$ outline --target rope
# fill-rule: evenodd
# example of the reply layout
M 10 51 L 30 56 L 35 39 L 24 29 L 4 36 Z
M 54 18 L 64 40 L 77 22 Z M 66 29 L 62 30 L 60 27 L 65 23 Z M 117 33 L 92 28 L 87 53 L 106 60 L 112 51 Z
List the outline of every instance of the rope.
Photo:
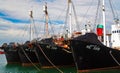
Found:
M 35 54 L 37 57 L 39 61 L 40 62 L 39 56 L 36 50 L 35 49 Z M 40 65 L 41 65 L 42 64 L 40 64 Z
M 95 27 L 96 29 L 96 24 L 98 17 L 98 13 L 100 5 L 100 0 L 98 0 L 97 8 L 95 18 L 94 26 L 93 30 L 95 31 L 96 30 Z
M 78 24 L 78 20 L 75 8 L 73 1 L 72 3 L 73 9 L 75 17 L 76 28 L 78 31 L 79 27 Z
M 50 17 L 48 15 L 48 19 L 50 24 L 51 31 L 53 35 L 55 33 L 53 28 L 54 28 L 51 21 Z
M 109 0 L 109 2 L 111 9 L 113 16 L 114 19 L 115 17 L 115 13 L 113 9 L 113 7 L 111 1 L 112 0 Z
M 80 73 L 78 71 L 78 66 L 76 61 L 75 54 L 73 50 L 73 47 L 71 46 L 72 53 L 75 65 L 77 70 L 76 69 L 76 73 Z
M 54 68 L 55 68 L 61 73 L 65 73 L 63 71 L 58 68 L 58 67 L 54 65 L 44 52 L 40 46 L 39 44 L 38 47 L 40 49 L 44 56 Z
M 113 18 L 118 18 L 118 14 L 117 11 L 113 10 L 116 8 L 115 5 L 114 5 L 112 0 L 109 0 L 109 2 L 111 9 L 113 16 Z
M 83 17 L 80 22 L 80 24 L 82 24 L 86 16 L 88 17 L 87 18 L 89 17 L 87 16 L 89 11 L 90 7 L 91 8 L 94 1 L 95 0 L 91 0 L 89 7 L 85 10 L 87 10 L 83 16 Z
M 35 21 L 33 17 L 31 21 L 32 22 L 34 27 L 33 32 L 33 33 L 38 39 L 38 31 L 36 26 L 35 25 Z
M 120 66 L 120 64 L 112 54 L 112 51 L 109 51 L 110 54 L 114 61 Z
M 61 49 L 64 51 L 68 53 L 73 53 L 65 49 Z
M 69 4 L 66 11 L 65 22 L 63 29 L 64 28 L 66 30 L 68 30 L 67 21 L 69 9 Z
M 31 60 L 26 53 L 22 47 L 21 48 L 23 52 L 27 58 L 35 68 L 39 71 L 41 71 Z
M 67 6 L 63 7 L 63 9 L 61 9 L 61 11 L 58 17 L 56 17 L 56 20 L 60 20 L 60 19 L 64 14 L 65 13 L 67 8 L 65 7 Z M 61 30 L 58 32 L 63 32 L 65 28 L 64 29 L 65 25 L 65 21 L 64 20 L 66 19 L 63 19 L 64 24 L 63 24 L 59 27 L 63 29 L 59 29 Z
M 39 62 L 40 62 L 39 56 L 36 50 L 35 49 L 35 54 L 37 57 Z M 41 63 L 38 64 L 42 65 L 41 64 Z M 44 73 L 46 73 L 45 71 Z

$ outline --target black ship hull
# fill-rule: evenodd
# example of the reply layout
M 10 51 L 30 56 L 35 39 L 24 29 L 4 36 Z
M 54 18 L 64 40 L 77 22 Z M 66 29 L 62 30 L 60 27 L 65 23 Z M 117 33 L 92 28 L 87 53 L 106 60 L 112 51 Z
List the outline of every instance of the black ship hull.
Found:
M 74 65 L 74 60 L 71 52 L 69 51 L 64 51 L 66 50 L 62 47 L 60 47 L 56 45 L 52 42 L 47 43 L 43 42 L 45 43 L 41 43 L 41 40 L 37 45 L 37 49 L 38 47 L 37 51 L 36 51 L 39 57 L 39 61 L 42 68 L 54 67 L 54 65 L 57 66 L 70 66 Z
M 5 50 L 4 51 L 6 58 L 8 64 L 15 63 L 21 63 L 20 60 L 20 58 L 18 54 L 18 47 L 15 47 L 7 45 L 6 47 L 1 47 Z
M 21 62 L 22 66 L 30 66 L 34 64 L 34 65 L 39 63 L 38 58 L 37 58 L 35 50 L 37 48 L 32 47 L 28 47 L 28 45 L 25 45 L 25 44 L 21 46 L 18 52 Z
M 120 61 L 120 51 L 115 49 L 110 48 L 103 45 L 102 44 L 93 33 L 91 33 L 84 35 L 73 39 L 72 41 L 71 39 L 71 48 L 73 49 L 73 53 L 75 60 L 75 61 L 77 64 L 78 70 L 81 71 L 99 69 L 105 69 L 119 66 L 120 64 L 119 65 Z

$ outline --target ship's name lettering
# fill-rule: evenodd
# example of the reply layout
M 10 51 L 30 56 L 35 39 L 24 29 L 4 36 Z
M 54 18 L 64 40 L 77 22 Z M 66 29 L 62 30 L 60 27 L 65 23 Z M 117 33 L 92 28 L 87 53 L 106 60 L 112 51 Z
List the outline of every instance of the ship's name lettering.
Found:
M 86 48 L 92 50 L 100 51 L 100 47 L 96 45 L 87 45 Z

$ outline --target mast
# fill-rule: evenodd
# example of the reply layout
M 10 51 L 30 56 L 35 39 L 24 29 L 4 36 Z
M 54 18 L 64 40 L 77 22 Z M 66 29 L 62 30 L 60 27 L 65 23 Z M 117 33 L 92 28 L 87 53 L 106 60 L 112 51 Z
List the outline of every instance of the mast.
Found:
M 105 4 L 104 0 L 102 0 L 102 8 L 103 20 L 103 42 L 105 46 L 106 44 L 106 30 L 105 17 Z
M 47 8 L 47 4 L 46 2 L 44 7 L 43 5 L 43 10 L 45 13 L 45 20 L 46 26 L 45 24 L 46 28 L 46 37 L 50 36 L 49 35 L 48 28 L 48 13 Z
M 33 38 L 32 29 L 32 24 L 30 24 L 30 42 Z M 31 23 L 33 23 L 33 13 L 34 12 L 30 11 L 30 15 Z
M 68 0 L 69 13 L 69 26 L 68 37 L 71 37 L 72 31 L 72 23 L 71 25 L 72 21 L 72 4 L 71 0 Z

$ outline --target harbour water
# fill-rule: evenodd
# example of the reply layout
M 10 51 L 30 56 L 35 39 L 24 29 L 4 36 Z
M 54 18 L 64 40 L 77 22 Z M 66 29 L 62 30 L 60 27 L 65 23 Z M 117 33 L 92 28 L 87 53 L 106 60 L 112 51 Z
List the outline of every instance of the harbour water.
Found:
M 22 66 L 19 64 L 7 64 L 6 59 L 4 54 L 0 54 L 0 73 L 60 73 L 60 71 L 54 68 L 45 69 L 41 69 L 40 66 Z M 60 68 L 60 70 L 64 73 L 76 73 L 76 71 L 75 67 L 67 67 L 65 68 Z
M 0 54 L 0 73 L 62 73 L 60 71 L 54 68 L 44 69 L 42 69 L 38 66 L 24 66 L 24 67 L 19 64 L 7 64 L 6 59 L 4 54 Z M 65 68 L 61 67 L 63 68 L 58 68 L 64 73 L 77 73 L 76 70 L 76 68 L 74 67 L 63 67 Z M 91 73 L 120 73 L 120 69 L 116 69 L 114 70 L 108 70 L 100 71 L 88 72 Z

